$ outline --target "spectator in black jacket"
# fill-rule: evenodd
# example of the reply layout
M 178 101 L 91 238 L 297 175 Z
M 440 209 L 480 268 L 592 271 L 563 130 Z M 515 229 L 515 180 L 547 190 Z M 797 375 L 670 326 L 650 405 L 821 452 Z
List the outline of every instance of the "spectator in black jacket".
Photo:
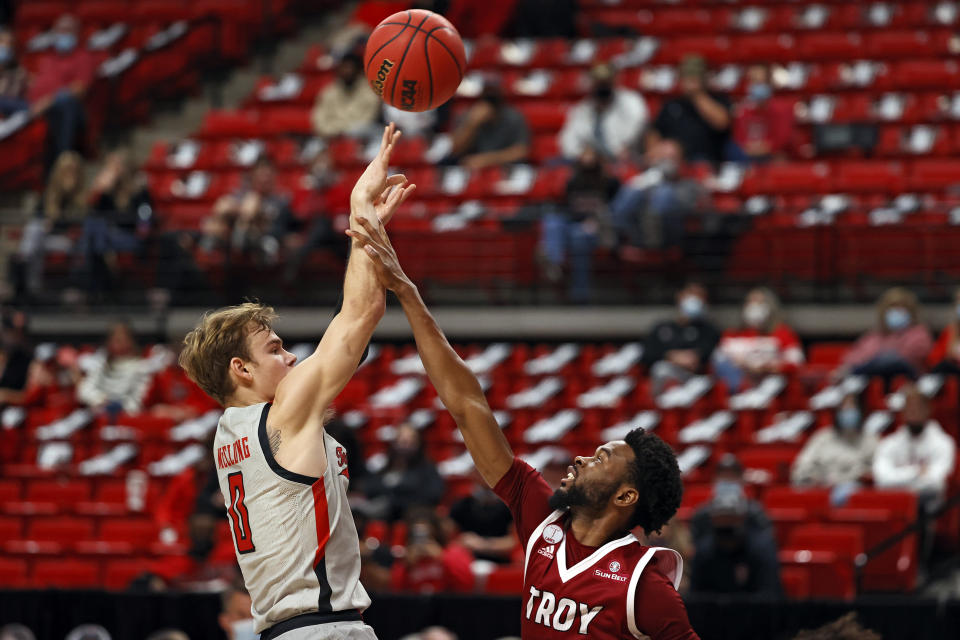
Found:
M 371 515 L 393 521 L 402 519 L 409 508 L 416 506 L 436 506 L 440 501 L 444 492 L 444 483 L 434 464 L 426 455 L 420 433 L 409 424 L 404 424 L 397 428 L 396 436 L 389 449 L 387 465 L 381 472 L 368 476 L 363 483 L 365 495 L 370 499 Z
M 683 148 L 683 155 L 687 162 L 707 162 L 716 165 L 723 161 L 725 149 L 729 141 L 732 118 L 732 104 L 728 96 L 707 90 L 707 63 L 701 56 L 692 55 L 685 58 L 678 67 L 682 94 L 664 103 L 648 135 L 647 146 L 652 147 L 663 138 L 677 140 Z
M 450 516 L 461 532 L 457 541 L 472 552 L 476 558 L 501 563 L 510 562 L 513 549 L 517 546 L 517 539 L 513 532 L 513 519 L 509 509 L 480 479 L 476 478 L 472 492 L 454 503 L 450 509 Z
M 705 287 L 697 283 L 690 283 L 677 293 L 678 314 L 677 318 L 659 323 L 652 328 L 644 344 L 643 360 L 650 372 L 654 395 L 659 395 L 668 384 L 675 382 L 681 383 L 704 370 L 720 338 L 720 331 L 706 316 L 707 304 Z
M 734 454 L 728 453 L 721 457 L 715 469 L 714 482 L 714 499 L 696 511 L 690 523 L 691 535 L 695 541 L 707 535 L 711 531 L 712 509 L 713 501 L 729 494 L 736 494 L 744 497 L 746 509 L 745 517 L 748 528 L 753 531 L 765 533 L 773 542 L 773 532 L 772 525 L 761 504 L 756 501 L 747 499 L 743 485 L 743 469 L 742 465 Z

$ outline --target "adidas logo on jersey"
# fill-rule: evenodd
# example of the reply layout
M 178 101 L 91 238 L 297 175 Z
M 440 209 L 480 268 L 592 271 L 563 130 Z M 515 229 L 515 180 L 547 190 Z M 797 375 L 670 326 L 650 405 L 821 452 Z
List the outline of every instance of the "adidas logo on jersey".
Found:
M 551 545 L 538 549 L 538 554 L 539 554 L 549 559 L 553 559 L 555 551 L 555 545 Z

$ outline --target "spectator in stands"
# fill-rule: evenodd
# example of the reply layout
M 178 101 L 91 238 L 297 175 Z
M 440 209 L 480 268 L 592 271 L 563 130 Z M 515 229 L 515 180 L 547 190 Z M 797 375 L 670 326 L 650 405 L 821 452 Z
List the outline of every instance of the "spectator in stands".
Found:
M 475 558 L 502 563 L 509 562 L 513 551 L 517 545 L 517 539 L 513 531 L 513 520 L 508 507 L 476 476 L 471 493 L 455 502 L 450 509 L 450 517 L 459 529 L 460 535 L 456 539 L 458 543 L 473 553 Z
M 769 66 L 762 64 L 753 64 L 747 71 L 748 86 L 746 99 L 737 105 L 733 126 L 733 140 L 735 147 L 732 159 L 753 162 L 761 162 L 782 158 L 789 152 L 793 137 L 794 118 L 792 101 L 774 97 Z
M 875 632 L 865 628 L 858 622 L 856 613 L 851 611 L 835 621 L 813 630 L 802 630 L 792 640 L 882 640 L 882 636 Z
M 178 423 L 195 418 L 209 411 L 218 409 L 219 405 L 202 391 L 186 374 L 176 361 L 182 341 L 180 341 L 173 350 L 164 345 L 159 345 L 153 349 L 164 349 L 170 353 L 172 362 L 154 375 L 143 404 L 152 416 L 170 419 Z
M 228 640 L 254 640 L 259 637 L 255 630 L 255 625 L 251 610 L 252 603 L 249 594 L 241 587 L 231 587 L 221 595 L 221 612 L 218 621 Z
M 200 519 L 215 519 L 224 516 L 225 510 L 212 455 L 204 455 L 188 467 L 165 482 L 163 491 L 152 512 L 153 519 L 156 524 L 160 540 L 166 543 L 191 540 L 190 534 L 209 527 L 195 526 L 193 521 Z M 213 547 L 213 539 L 200 540 L 200 544 L 207 552 Z M 212 450 L 213 446 L 211 441 L 208 449 Z
M 45 259 L 48 251 L 69 251 L 71 242 L 65 233 L 69 226 L 80 221 L 87 212 L 86 191 L 83 176 L 83 161 L 79 154 L 68 150 L 59 156 L 48 179 L 37 211 L 24 227 L 17 255 L 13 263 L 14 285 L 18 298 L 35 298 L 43 292 L 43 276 Z
M 426 455 L 420 433 L 408 423 L 397 428 L 395 439 L 390 445 L 386 467 L 381 472 L 369 475 L 363 483 L 364 494 L 370 499 L 375 516 L 392 521 L 400 520 L 409 508 L 416 506 L 432 506 L 438 504 L 444 493 L 444 483 L 434 464 Z
M 486 80 L 481 96 L 474 105 L 464 114 L 452 132 L 452 158 L 468 169 L 480 169 L 508 165 L 526 160 L 530 147 L 530 131 L 523 114 L 505 101 L 502 88 L 496 81 Z
M 117 254 L 137 252 L 150 230 L 153 220 L 152 200 L 146 181 L 127 151 L 119 150 L 109 154 L 102 169 L 95 179 L 91 188 L 91 198 L 93 205 L 84 221 L 83 233 L 78 250 L 83 260 L 83 271 L 86 277 L 87 291 L 92 294 L 101 294 L 112 289 L 112 284 L 118 274 Z
M 914 385 L 907 385 L 901 391 L 905 400 L 900 417 L 903 424 L 898 430 L 881 440 L 876 450 L 873 463 L 873 479 L 878 488 L 906 489 L 916 493 L 922 508 L 931 509 L 939 505 L 947 489 L 947 481 L 955 466 L 955 443 L 936 420 L 930 419 L 929 400 Z
M 705 192 L 698 182 L 685 174 L 683 150 L 676 140 L 658 140 L 648 145 L 646 157 L 649 168 L 644 172 L 627 181 L 620 189 L 611 205 L 614 224 L 623 240 L 633 252 L 621 250 L 621 257 L 632 255 L 638 249 L 658 249 L 678 246 L 683 241 L 685 218 L 700 209 Z
M 845 503 L 850 494 L 859 488 L 865 480 L 870 479 L 873 458 L 878 442 L 876 435 L 864 431 L 864 409 L 862 396 L 858 394 L 848 394 L 835 411 L 832 425 L 822 428 L 809 439 L 794 462 L 791 472 L 792 484 L 799 487 L 829 487 L 833 489 L 831 501 L 836 507 Z
M 592 294 L 592 257 L 600 235 L 610 235 L 611 227 L 609 204 L 619 188 L 619 181 L 608 172 L 600 156 L 593 148 L 587 147 L 580 156 L 573 173 L 566 186 L 566 206 L 560 210 L 547 212 L 542 219 L 541 245 L 548 278 L 555 282 L 560 280 L 568 252 L 570 257 L 569 299 L 577 303 L 588 303 Z
M 928 358 L 928 363 L 933 373 L 955 375 L 960 375 L 960 287 L 954 292 L 953 305 L 950 315 L 950 321 L 941 333 Z
M 593 67 L 590 73 L 592 81 L 591 95 L 574 105 L 567 113 L 565 123 L 559 135 L 559 145 L 563 156 L 572 161 L 577 160 L 589 148 L 595 149 L 606 159 L 621 160 L 634 149 L 646 126 L 649 117 L 645 101 L 640 94 L 635 91 L 615 85 L 615 71 L 613 66 L 605 62 Z
M 745 383 L 755 384 L 767 375 L 792 372 L 805 361 L 800 341 L 796 334 L 783 320 L 779 300 L 773 292 L 766 288 L 755 288 L 748 293 L 742 313 L 743 325 L 738 329 L 725 331 L 713 359 L 714 371 L 726 384 L 731 393 L 739 392 Z
M 342 57 L 337 66 L 335 80 L 321 91 L 311 114 L 311 122 L 317 135 L 326 138 L 341 135 L 357 135 L 365 133 L 375 122 L 380 112 L 380 101 L 369 86 L 363 73 L 363 59 L 358 53 L 348 53 Z
M 690 523 L 690 534 L 695 541 L 709 534 L 711 529 L 712 503 L 718 498 L 724 498 L 731 494 L 742 497 L 745 501 L 745 513 L 746 527 L 757 536 L 764 534 L 770 536 L 772 544 L 773 532 L 772 525 L 760 502 L 747 498 L 744 486 L 744 470 L 742 465 L 734 454 L 728 453 L 723 455 L 718 462 L 714 471 L 713 498 L 695 512 Z
M 5 118 L 29 108 L 27 97 L 28 78 L 27 73 L 21 66 L 17 57 L 13 33 L 8 29 L 0 27 L 0 117 Z
M 678 552 L 686 567 L 690 567 L 694 553 L 694 547 L 689 527 L 679 518 L 675 516 L 661 529 L 660 533 L 656 533 L 646 536 L 644 543 L 648 546 L 657 546 L 669 548 Z M 681 581 L 677 591 L 682 595 L 686 595 L 690 588 L 690 571 L 685 571 L 681 577 Z
M 685 382 L 695 375 L 703 373 L 720 338 L 720 331 L 707 316 L 707 291 L 700 283 L 690 283 L 677 293 L 678 314 L 675 319 L 660 322 L 651 329 L 644 343 L 643 361 L 650 371 L 653 395 L 659 395 L 669 384 Z
M 190 640 L 189 636 L 184 632 L 176 629 L 166 629 L 157 631 L 148 636 L 146 640 Z
M 104 627 L 94 624 L 85 624 L 77 626 L 66 635 L 65 640 L 111 640 L 111 635 Z
M 431 593 L 468 592 L 474 588 L 474 578 L 470 566 L 473 559 L 469 551 L 456 543 L 448 543 L 444 526 L 434 509 L 419 507 L 411 510 L 407 517 L 407 538 L 403 556 L 394 563 L 391 572 L 391 589 L 400 592 Z
M 202 246 L 209 249 L 216 247 L 227 247 L 240 252 L 256 252 L 270 263 L 278 259 L 282 242 L 294 228 L 294 217 L 291 209 L 289 196 L 278 188 L 276 170 L 272 160 L 264 154 L 255 162 L 240 189 L 233 193 L 222 196 L 215 204 L 212 215 L 204 221 Z
M 905 288 L 896 287 L 888 290 L 882 295 L 877 304 L 877 327 L 861 336 L 845 356 L 835 376 L 840 377 L 849 374 L 882 376 L 888 380 L 898 375 L 904 375 L 914 379 L 924 371 L 927 357 L 931 349 L 932 339 L 929 330 L 919 322 L 918 302 L 915 295 Z
M 74 16 L 65 14 L 58 18 L 53 27 L 54 38 L 53 43 L 54 52 L 43 56 L 39 60 L 29 88 L 29 101 L 34 112 L 45 113 L 48 124 L 47 163 L 48 169 L 62 152 L 70 150 L 76 151 L 82 147 L 86 117 L 83 99 L 94 80 L 97 67 L 96 61 L 91 53 L 79 47 L 79 24 Z
M 707 63 L 701 56 L 693 55 L 685 57 L 679 67 L 681 95 L 664 103 L 652 126 L 647 138 L 647 149 L 654 147 L 658 141 L 664 138 L 678 141 L 682 147 L 684 157 L 690 163 L 707 162 L 716 166 L 723 160 L 732 121 L 730 100 L 726 95 L 709 91 L 707 87 Z
M 719 491 L 710 505 L 709 530 L 694 539 L 695 548 L 691 580 L 691 592 L 696 593 L 713 593 L 717 594 L 750 593 L 776 597 L 782 592 L 776 544 L 768 531 L 757 531 L 749 525 L 747 500 L 742 493 L 731 491 Z
M 77 387 L 77 397 L 80 402 L 92 408 L 105 411 L 110 418 L 115 418 L 120 412 L 135 413 L 140 411 L 144 397 L 150 385 L 155 364 L 140 355 L 131 327 L 124 323 L 116 323 L 110 328 L 103 347 L 95 353 L 80 359 L 79 365 L 84 374 Z
M 0 405 L 9 404 L 20 404 L 24 398 L 33 356 L 33 352 L 28 341 L 26 330 L 27 319 L 24 313 L 13 310 L 3 310 L 0 314 L 0 370 Z
M 404 636 L 400 640 L 458 640 L 457 635 L 444 627 L 436 626 L 431 626 L 417 633 Z
M 4 625 L 0 630 L 0 640 L 36 640 L 35 634 L 27 627 L 24 625 L 15 623 Z

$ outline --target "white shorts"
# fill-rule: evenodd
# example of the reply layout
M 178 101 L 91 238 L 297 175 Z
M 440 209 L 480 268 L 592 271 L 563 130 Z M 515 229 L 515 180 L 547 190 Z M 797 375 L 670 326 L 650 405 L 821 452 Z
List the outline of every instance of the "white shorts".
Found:
M 374 630 L 363 622 L 332 622 L 324 624 L 298 628 L 276 636 L 276 640 L 377 640 Z

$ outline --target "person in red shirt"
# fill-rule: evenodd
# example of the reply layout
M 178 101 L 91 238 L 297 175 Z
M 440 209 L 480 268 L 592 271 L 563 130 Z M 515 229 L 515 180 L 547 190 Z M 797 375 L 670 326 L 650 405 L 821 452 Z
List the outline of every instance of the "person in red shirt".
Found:
M 414 508 L 407 516 L 408 533 L 404 556 L 393 564 L 391 571 L 391 587 L 394 591 L 424 593 L 466 592 L 473 590 L 474 580 L 471 568 L 472 554 L 464 547 L 456 543 L 446 543 L 447 537 L 437 516 L 431 508 Z
M 543 639 L 586 637 L 598 640 L 651 637 L 655 640 L 690 640 L 698 637 L 691 627 L 681 598 L 676 590 L 682 574 L 682 560 L 675 550 L 643 546 L 630 530 L 640 526 L 648 535 L 661 529 L 676 512 L 682 497 L 682 482 L 675 454 L 657 435 L 635 428 L 624 439 L 605 443 L 589 455 L 577 457 L 555 493 L 539 473 L 515 455 L 495 419 L 477 379 L 452 348 L 424 304 L 414 284 L 405 276 L 382 225 L 364 224 L 364 232 L 348 232 L 371 257 L 381 283 L 397 295 L 411 325 L 423 365 L 440 398 L 457 423 L 480 475 L 509 506 L 526 553 L 521 613 L 521 637 Z
M 793 139 L 794 118 L 792 101 L 774 96 L 769 69 L 766 65 L 754 64 L 747 71 L 748 86 L 746 99 L 737 106 L 733 127 L 733 140 L 749 161 L 764 161 L 784 156 L 789 152 Z
M 730 393 L 736 393 L 746 385 L 754 385 L 768 375 L 793 372 L 805 361 L 800 341 L 795 332 L 783 321 L 779 300 L 771 290 L 762 287 L 751 290 L 747 295 L 742 314 L 743 324 L 740 328 L 725 331 L 715 352 L 713 365 L 716 375 L 725 382 Z
M 54 51 L 39 58 L 30 83 L 28 98 L 34 113 L 45 113 L 48 122 L 47 167 L 51 166 L 62 151 L 80 149 L 85 122 L 85 114 L 82 100 L 95 78 L 97 62 L 91 52 L 78 48 L 79 36 L 79 24 L 72 15 L 64 14 L 58 18 L 53 27 L 54 36 L 53 45 Z

